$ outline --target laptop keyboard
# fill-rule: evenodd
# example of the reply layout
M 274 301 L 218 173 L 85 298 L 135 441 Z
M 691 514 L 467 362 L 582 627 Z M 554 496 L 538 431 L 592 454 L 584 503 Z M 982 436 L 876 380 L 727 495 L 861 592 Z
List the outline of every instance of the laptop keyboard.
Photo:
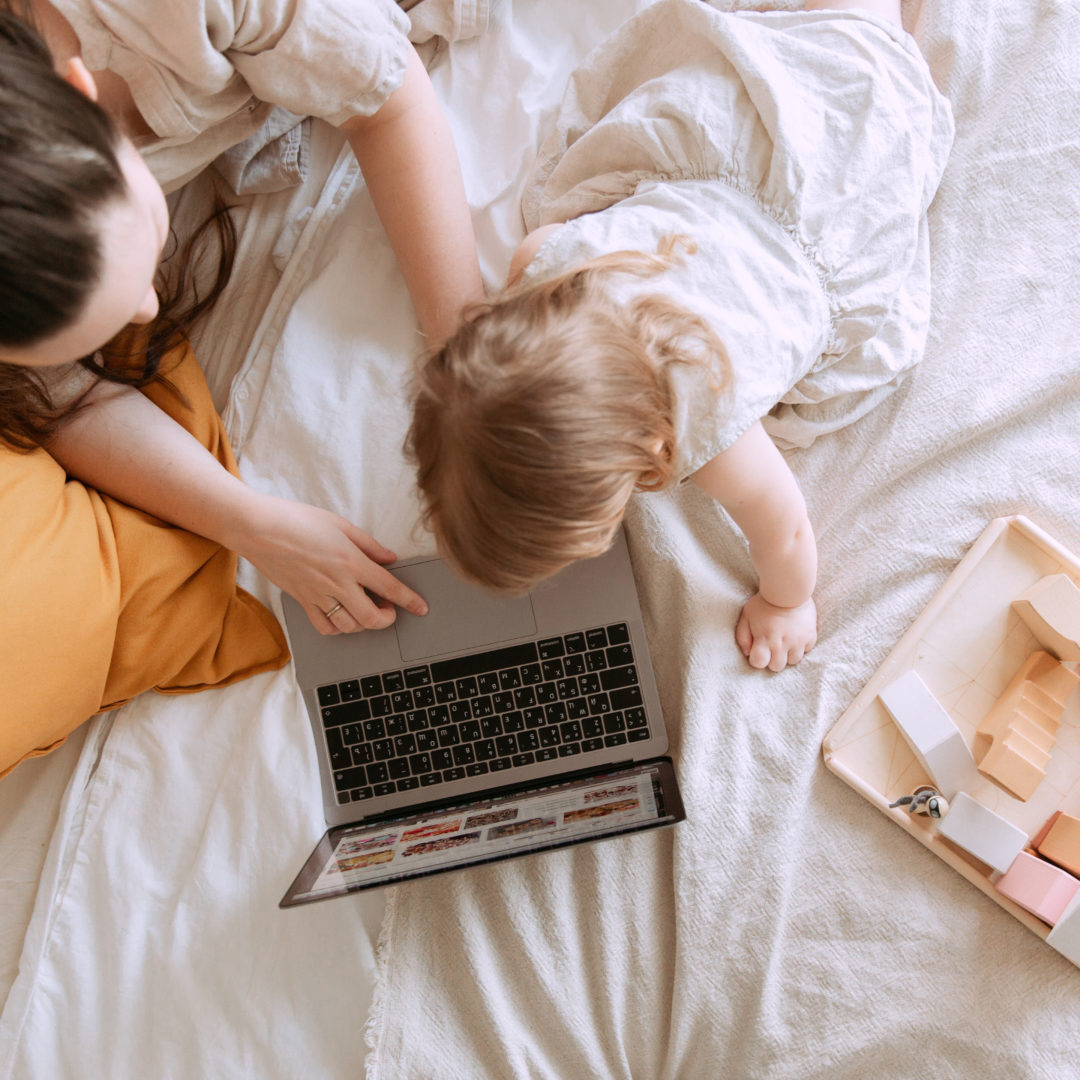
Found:
M 532 764 L 647 740 L 650 736 L 627 624 L 615 624 L 318 687 L 317 694 L 338 803 L 355 802 Z

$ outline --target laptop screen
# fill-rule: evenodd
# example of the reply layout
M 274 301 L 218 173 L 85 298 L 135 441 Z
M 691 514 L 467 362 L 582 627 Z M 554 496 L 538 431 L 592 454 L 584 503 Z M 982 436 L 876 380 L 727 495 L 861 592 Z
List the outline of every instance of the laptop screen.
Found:
M 663 758 L 605 772 L 595 773 L 398 816 L 385 816 L 373 822 L 330 829 L 281 902 L 283 908 L 417 877 L 676 822 L 684 817 L 670 760 Z

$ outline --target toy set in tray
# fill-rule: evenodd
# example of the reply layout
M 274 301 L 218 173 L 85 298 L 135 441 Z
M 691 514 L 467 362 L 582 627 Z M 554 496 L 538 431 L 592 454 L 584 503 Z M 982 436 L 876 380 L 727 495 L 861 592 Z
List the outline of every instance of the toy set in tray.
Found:
M 1074 963 L 1080 966 L 1080 692 L 1076 661 L 1080 660 L 1080 560 L 1024 517 L 995 519 L 825 738 L 823 749 L 826 765 L 930 849 Z

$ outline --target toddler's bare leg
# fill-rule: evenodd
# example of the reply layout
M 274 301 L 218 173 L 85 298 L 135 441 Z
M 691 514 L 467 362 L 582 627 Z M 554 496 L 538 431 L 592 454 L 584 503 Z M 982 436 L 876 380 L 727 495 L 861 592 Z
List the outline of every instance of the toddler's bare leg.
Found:
M 830 10 L 861 11 L 872 14 L 902 26 L 900 0 L 807 0 L 804 10 Z

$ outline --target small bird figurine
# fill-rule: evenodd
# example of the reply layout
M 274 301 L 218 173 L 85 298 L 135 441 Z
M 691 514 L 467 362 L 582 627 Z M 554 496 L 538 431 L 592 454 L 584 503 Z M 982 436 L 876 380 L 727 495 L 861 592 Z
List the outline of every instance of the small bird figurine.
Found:
M 924 814 L 936 819 L 943 817 L 948 811 L 949 803 L 936 789 L 928 787 L 921 787 L 911 795 L 902 797 L 889 805 L 889 809 L 901 806 L 907 806 L 909 814 L 915 813 Z

